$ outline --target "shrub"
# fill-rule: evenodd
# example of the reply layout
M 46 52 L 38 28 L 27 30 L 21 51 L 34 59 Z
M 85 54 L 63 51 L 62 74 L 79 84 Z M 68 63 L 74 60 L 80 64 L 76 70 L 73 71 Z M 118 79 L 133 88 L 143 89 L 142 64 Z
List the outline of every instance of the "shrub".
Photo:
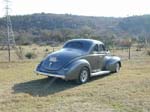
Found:
M 147 52 L 147 56 L 148 54 L 150 57 L 150 50 L 148 50 Z
M 37 57 L 37 55 L 36 54 L 32 52 L 29 52 L 25 54 L 25 57 L 29 59 L 33 59 Z
M 46 47 L 45 52 L 48 52 L 50 50 L 47 48 Z
M 24 50 L 20 45 L 17 49 L 16 47 L 15 53 L 16 51 L 16 56 L 17 54 L 18 58 L 22 60 L 24 55 L 23 56 L 24 52 Z

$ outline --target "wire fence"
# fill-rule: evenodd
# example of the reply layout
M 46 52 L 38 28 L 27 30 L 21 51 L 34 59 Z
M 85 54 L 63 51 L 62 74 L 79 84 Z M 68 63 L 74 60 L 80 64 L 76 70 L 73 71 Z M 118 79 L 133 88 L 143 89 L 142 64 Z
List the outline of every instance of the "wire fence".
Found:
M 30 45 L 26 46 L 21 46 L 22 50 L 23 59 L 19 59 L 17 55 L 15 50 L 13 48 L 11 51 L 11 61 L 39 61 L 41 60 L 48 54 L 58 50 L 61 49 L 62 45 L 54 47 L 46 46 Z M 111 55 L 115 55 L 121 57 L 122 60 L 132 59 L 145 58 L 147 55 L 148 57 L 148 50 L 150 53 L 150 48 L 143 48 L 139 50 L 137 50 L 137 48 L 133 46 L 133 47 L 130 48 L 130 49 L 126 47 L 118 47 L 110 49 L 109 48 L 110 54 Z M 8 62 L 8 53 L 7 49 L 0 49 L 0 62 Z M 26 57 L 27 54 L 35 55 L 32 57 L 31 55 L 31 58 Z

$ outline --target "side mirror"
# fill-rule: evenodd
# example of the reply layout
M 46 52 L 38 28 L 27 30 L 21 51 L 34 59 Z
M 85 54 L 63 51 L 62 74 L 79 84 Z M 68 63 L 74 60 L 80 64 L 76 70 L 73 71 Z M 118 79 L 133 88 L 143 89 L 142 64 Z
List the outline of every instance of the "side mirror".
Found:
M 108 50 L 106 50 L 106 54 L 110 54 L 110 51 Z

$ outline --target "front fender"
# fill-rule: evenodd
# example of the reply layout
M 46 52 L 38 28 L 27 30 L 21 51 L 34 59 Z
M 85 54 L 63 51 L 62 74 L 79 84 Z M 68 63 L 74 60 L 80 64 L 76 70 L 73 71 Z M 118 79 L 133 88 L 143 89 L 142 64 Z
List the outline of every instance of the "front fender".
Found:
M 66 70 L 66 80 L 70 80 L 77 79 L 81 70 L 82 67 L 87 67 L 89 69 L 89 73 L 91 71 L 91 67 L 88 61 L 84 59 L 78 59 L 80 60 L 76 60 L 71 63 L 63 68 L 64 70 L 65 72 Z
M 121 68 L 121 58 L 120 58 L 116 56 L 108 56 L 106 57 L 105 58 L 105 62 L 104 66 L 105 70 L 108 70 L 113 72 L 114 70 L 115 72 L 116 64 L 117 63 L 119 63 Z

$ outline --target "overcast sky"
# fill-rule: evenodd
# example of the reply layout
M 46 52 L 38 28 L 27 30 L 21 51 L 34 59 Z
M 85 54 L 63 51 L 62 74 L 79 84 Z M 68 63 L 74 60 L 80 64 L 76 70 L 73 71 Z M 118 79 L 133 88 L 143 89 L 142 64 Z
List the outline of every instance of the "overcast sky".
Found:
M 124 17 L 128 16 L 137 15 L 150 14 L 150 0 L 10 0 L 11 2 L 11 6 L 10 4 L 11 10 L 11 15 L 22 15 L 26 14 L 39 13 L 43 12 L 47 13 L 68 14 L 80 15 L 93 16 L 105 16 L 110 17 L 108 16 L 119 17 Z M 0 17 L 4 16 L 5 14 L 5 9 L 4 11 L 5 5 L 5 4 L 4 0 L 0 0 Z

